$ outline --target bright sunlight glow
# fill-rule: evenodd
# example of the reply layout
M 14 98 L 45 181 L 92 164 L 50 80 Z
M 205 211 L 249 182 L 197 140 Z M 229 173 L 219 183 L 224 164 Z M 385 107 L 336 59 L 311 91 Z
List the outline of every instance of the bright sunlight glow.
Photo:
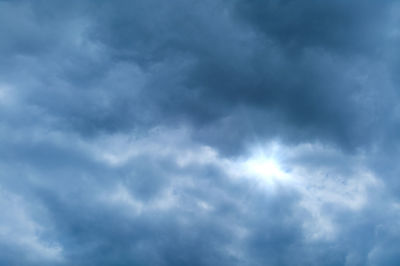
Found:
M 253 155 L 243 163 L 245 173 L 248 177 L 257 179 L 259 181 L 264 184 L 271 185 L 278 183 L 289 181 L 290 177 L 288 173 L 284 171 L 276 158 L 275 152 L 267 149 L 265 152 L 259 152 L 253 153 Z

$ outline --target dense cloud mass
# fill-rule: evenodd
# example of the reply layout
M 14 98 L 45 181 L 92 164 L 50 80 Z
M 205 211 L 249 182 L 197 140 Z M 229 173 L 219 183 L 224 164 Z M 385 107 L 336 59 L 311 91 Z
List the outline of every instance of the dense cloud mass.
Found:
M 400 48 L 400 5 L 397 1 L 357 0 L 348 1 L 240 0 L 148 0 L 126 1 L 87 0 L 59 1 L 0 0 L 0 9 L 0 159 L 0 265 L 14 266 L 75 265 L 79 266 L 104 265 L 178 265 L 205 266 L 312 265 L 381 266 L 400 265 L 400 169 L 396 160 L 400 155 L 400 97 L 399 92 Z

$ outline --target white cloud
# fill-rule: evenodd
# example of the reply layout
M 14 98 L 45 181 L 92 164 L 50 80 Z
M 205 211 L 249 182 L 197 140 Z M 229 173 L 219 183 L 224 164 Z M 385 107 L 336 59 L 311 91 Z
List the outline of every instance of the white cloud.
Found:
M 0 241 L 9 245 L 13 245 L 20 249 L 24 250 L 30 261 L 42 261 L 59 262 L 63 261 L 63 251 L 62 247 L 59 243 L 52 241 L 46 241 L 41 238 L 41 234 L 46 230 L 45 226 L 38 223 L 32 218 L 28 211 L 33 211 L 34 208 L 25 202 L 23 198 L 15 194 L 6 191 L 0 188 L 0 208 L 8 211 L 3 211 L 0 220 Z

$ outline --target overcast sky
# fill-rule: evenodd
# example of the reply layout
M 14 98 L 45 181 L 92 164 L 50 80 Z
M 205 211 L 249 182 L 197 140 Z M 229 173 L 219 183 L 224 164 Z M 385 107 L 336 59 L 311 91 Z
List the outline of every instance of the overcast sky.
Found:
M 314 266 L 336 265 L 357 266 L 399 266 L 400 259 L 400 3 L 396 1 L 362 0 L 307 1 L 284 0 L 53 0 L 0 0 L 0 266 L 100 266 L 105 265 L 176 266 Z

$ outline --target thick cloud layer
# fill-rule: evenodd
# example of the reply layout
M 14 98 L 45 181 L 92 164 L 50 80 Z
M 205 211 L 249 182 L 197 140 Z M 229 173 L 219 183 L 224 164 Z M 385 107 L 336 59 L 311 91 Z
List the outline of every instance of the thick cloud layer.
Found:
M 54 1 L 2 0 L 0 4 L 0 51 L 2 58 L 0 70 L 0 205 L 3 211 L 0 217 L 0 265 L 347 265 L 398 265 L 400 261 L 398 243 L 400 239 L 399 213 L 400 170 L 396 161 L 399 155 L 399 93 L 399 4 L 395 1 L 294 1 L 290 0 L 246 1 L 141 0 L 137 1 Z

